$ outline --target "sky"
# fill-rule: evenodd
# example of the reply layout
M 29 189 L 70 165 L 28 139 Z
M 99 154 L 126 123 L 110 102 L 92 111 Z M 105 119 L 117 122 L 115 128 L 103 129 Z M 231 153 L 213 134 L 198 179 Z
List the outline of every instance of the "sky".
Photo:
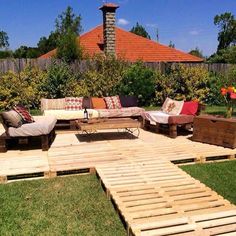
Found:
M 110 2 L 118 4 L 120 6 L 116 13 L 117 26 L 126 30 L 130 30 L 137 22 L 145 27 L 153 40 L 156 40 L 156 33 L 158 28 L 159 34 L 159 42 L 168 46 L 170 41 L 174 43 L 176 48 L 186 52 L 197 47 L 201 50 L 206 57 L 215 52 L 218 44 L 217 38 L 218 28 L 214 24 L 214 16 L 228 11 L 236 16 L 236 0 L 113 0 L 109 1 L 99 0 L 0 0 L 0 30 L 6 31 L 9 37 L 10 49 L 15 49 L 22 45 L 36 47 L 41 36 L 48 36 L 55 28 L 55 18 L 65 10 L 67 6 L 71 6 L 76 14 L 82 16 L 82 25 L 84 33 L 102 23 L 102 13 L 97 9 L 105 2 Z

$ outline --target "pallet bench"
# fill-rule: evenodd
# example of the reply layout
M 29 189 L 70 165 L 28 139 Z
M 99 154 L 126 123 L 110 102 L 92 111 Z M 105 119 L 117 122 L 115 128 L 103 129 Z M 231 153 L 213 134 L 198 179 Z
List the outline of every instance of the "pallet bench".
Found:
M 19 142 L 28 143 L 30 138 L 36 138 L 41 139 L 41 147 L 43 151 L 48 151 L 50 146 L 55 138 L 55 129 L 53 129 L 49 134 L 45 135 L 36 136 L 18 137 L 10 137 L 6 132 L 1 135 L 0 138 L 0 153 L 3 152 L 7 152 L 9 144 L 9 142 L 13 141 L 15 140 Z

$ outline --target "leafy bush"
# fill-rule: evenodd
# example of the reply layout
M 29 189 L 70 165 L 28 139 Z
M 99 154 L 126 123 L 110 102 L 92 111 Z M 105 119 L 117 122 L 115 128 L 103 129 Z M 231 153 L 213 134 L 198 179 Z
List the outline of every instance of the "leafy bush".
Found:
M 118 89 L 122 80 L 124 72 L 128 64 L 124 61 L 115 59 L 114 57 L 110 57 L 106 58 L 101 56 L 96 56 L 93 60 L 89 62 L 87 71 L 83 73 L 83 80 L 79 80 L 79 86 L 77 86 L 77 94 L 83 96 L 98 96 L 98 97 L 114 95 L 118 94 Z
M 232 86 L 236 87 L 236 79 L 235 81 L 236 75 L 236 66 L 231 66 L 231 67 L 227 73 L 223 75 L 221 74 L 211 74 L 210 84 L 210 91 L 207 97 L 207 99 L 206 103 L 212 105 L 225 105 L 225 101 L 223 97 L 220 92 L 220 90 L 222 87 L 226 87 Z
M 158 74 L 156 88 L 156 95 L 155 102 L 160 105 L 165 99 L 168 96 L 174 99 L 181 100 L 188 100 L 197 99 L 203 102 L 207 101 L 207 96 L 210 90 L 209 88 L 210 76 L 207 70 L 200 67 L 189 67 L 182 64 L 180 64 L 171 67 L 169 72 L 165 75 Z
M 41 98 L 44 94 L 40 91 L 40 87 L 44 81 L 46 73 L 35 68 L 26 67 L 23 71 L 19 73 L 15 73 L 11 71 L 3 75 L 1 75 L 0 80 L 1 81 L 0 86 L 0 109 L 4 109 L 9 108 L 16 104 L 21 104 L 25 105 L 30 108 L 34 108 L 38 107 Z
M 58 62 L 54 61 L 48 69 L 45 80 L 40 89 L 42 90 L 47 98 L 62 98 L 68 96 L 75 96 L 76 94 L 76 88 L 78 85 L 78 81 L 79 75 L 73 72 L 71 68 L 67 63 L 63 62 Z
M 125 95 L 133 95 L 137 97 L 140 105 L 149 105 L 155 94 L 155 87 L 156 75 L 155 71 L 147 67 L 141 62 L 137 62 L 137 63 L 131 65 L 127 68 L 121 81 L 120 80 L 119 90 L 120 94 Z

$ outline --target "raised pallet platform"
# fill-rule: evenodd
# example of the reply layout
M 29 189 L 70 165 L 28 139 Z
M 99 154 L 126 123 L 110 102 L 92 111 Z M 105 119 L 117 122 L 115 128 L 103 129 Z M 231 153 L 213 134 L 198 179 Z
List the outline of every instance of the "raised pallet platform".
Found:
M 223 233 L 236 232 L 236 207 L 231 204 L 209 188 L 199 182 L 169 162 L 162 160 L 156 161 L 139 159 L 135 161 L 123 161 L 111 166 L 103 166 L 97 167 L 97 173 L 108 195 L 115 204 L 117 209 L 127 225 L 127 230 L 129 235 L 140 235 L 144 236 L 155 235 L 214 235 L 218 233 Z
M 88 139 L 73 133 L 64 133 L 58 134 L 52 146 L 47 153 L 40 150 L 18 151 L 9 151 L 0 155 L 0 183 L 6 183 L 26 179 L 49 178 L 68 175 L 92 173 L 96 170 L 102 184 L 110 199 L 111 198 L 120 214 L 126 222 L 128 233 L 132 235 L 148 236 L 153 235 L 201 235 L 236 235 L 236 208 L 216 193 L 188 175 L 173 163 L 183 164 L 206 163 L 214 161 L 231 160 L 235 159 L 236 150 L 229 149 L 211 145 L 193 142 L 185 137 L 178 137 L 174 140 L 166 137 L 141 130 L 140 139 L 131 139 L 123 134 L 106 133 L 90 135 Z

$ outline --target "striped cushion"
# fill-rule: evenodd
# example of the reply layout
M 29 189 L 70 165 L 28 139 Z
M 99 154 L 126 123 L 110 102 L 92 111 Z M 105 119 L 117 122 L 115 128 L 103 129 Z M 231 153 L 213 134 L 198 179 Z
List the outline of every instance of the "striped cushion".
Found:
M 16 106 L 12 109 L 14 110 L 21 116 L 24 123 L 30 123 L 34 122 L 34 119 L 33 118 L 25 107 L 19 105 L 17 106 Z
M 106 97 L 104 98 L 106 103 L 107 108 L 110 109 L 120 109 L 122 107 L 121 104 L 119 96 L 114 96 L 110 97 Z
M 82 106 L 83 104 L 83 97 L 66 97 L 65 100 L 65 110 L 80 110 L 84 107 Z

